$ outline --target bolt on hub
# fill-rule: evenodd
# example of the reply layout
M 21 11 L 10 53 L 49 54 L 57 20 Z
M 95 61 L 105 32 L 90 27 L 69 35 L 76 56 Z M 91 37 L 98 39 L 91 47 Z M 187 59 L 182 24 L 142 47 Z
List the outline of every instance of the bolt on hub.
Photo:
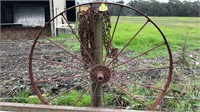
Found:
M 95 66 L 91 69 L 90 75 L 90 79 L 91 77 L 92 81 L 97 81 L 99 83 L 104 83 L 108 82 L 111 76 L 111 72 L 109 68 L 103 65 L 100 64 Z

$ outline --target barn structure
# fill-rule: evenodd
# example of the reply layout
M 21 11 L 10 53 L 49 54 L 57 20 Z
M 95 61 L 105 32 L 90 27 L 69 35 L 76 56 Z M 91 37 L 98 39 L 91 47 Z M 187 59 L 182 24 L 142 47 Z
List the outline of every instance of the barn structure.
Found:
M 62 11 L 72 6 L 76 5 L 76 1 L 74 0 L 0 0 L 1 2 L 1 24 L 0 22 L 2 29 L 3 27 L 14 26 L 33 27 L 43 27 L 45 24 L 47 22 L 52 18 L 58 14 Z M 51 25 L 51 34 L 55 36 L 58 34 L 59 30 L 64 29 L 62 26 L 62 28 L 60 27 L 62 23 L 62 18 L 57 18 Z M 76 20 L 76 9 L 75 9 L 67 12 L 66 16 L 69 21 L 71 22 L 75 22 Z

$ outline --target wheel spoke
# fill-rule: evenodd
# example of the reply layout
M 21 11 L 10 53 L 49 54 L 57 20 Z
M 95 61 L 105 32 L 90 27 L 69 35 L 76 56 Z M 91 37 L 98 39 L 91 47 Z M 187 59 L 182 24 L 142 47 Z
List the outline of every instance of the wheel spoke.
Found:
M 143 55 L 161 46 L 165 44 L 165 42 L 164 42 L 160 44 L 159 44 L 156 46 L 138 55 L 130 59 L 129 59 L 126 61 L 115 66 L 110 69 L 113 69 L 120 66 L 125 64 Z
M 82 81 L 82 82 L 75 85 L 76 86 L 71 87 L 65 91 L 56 96 L 53 97 L 48 100 L 47 102 L 49 102 L 54 99 L 57 98 L 62 95 L 65 94 L 70 91 L 76 88 L 77 87 L 82 85 L 88 81 L 86 80 Z
M 39 60 L 40 61 L 49 63 L 57 65 L 61 65 L 67 67 L 76 69 L 81 71 L 88 72 L 90 71 L 83 69 L 82 69 L 78 67 L 72 66 L 71 65 L 58 62 L 44 59 L 33 58 L 31 59 Z
M 92 84 L 89 85 L 83 92 L 76 101 L 73 105 L 74 107 L 77 103 L 77 102 L 81 100 L 83 96 L 90 88 L 95 81 L 93 81 Z
M 122 70 L 118 72 L 112 72 L 112 74 L 118 74 L 125 73 L 138 72 L 143 71 L 152 70 L 165 69 L 169 68 L 169 66 L 163 66 L 165 67 L 153 68 L 146 68 L 142 69 L 128 70 Z
M 122 10 L 122 8 L 124 7 L 120 6 L 120 10 L 116 21 L 114 29 L 112 35 L 112 37 L 111 37 L 109 45 L 111 45 L 115 32 L 118 24 L 119 18 L 121 14 Z
M 110 40 L 108 46 L 109 44 L 109 49 L 110 47 L 111 46 L 114 35 L 118 24 L 119 18 L 121 14 L 122 8 L 124 7 L 120 6 L 120 10 L 116 21 L 112 35 L 111 39 Z M 104 66 L 107 58 L 107 57 L 106 55 L 103 62 Z
M 114 93 L 109 84 L 107 82 L 106 84 L 108 87 L 112 95 L 119 105 L 120 107 L 120 109 L 122 109 L 122 105 L 121 104 L 114 94 Z
M 113 61 L 109 61 L 111 62 L 106 66 L 110 66 L 110 64 L 114 62 L 114 60 L 118 59 L 117 58 L 122 52 L 133 40 L 140 32 L 147 24 L 149 21 L 148 19 L 143 25 L 136 33 L 126 44 L 114 57 L 112 60 Z
M 42 35 L 43 37 L 58 47 L 63 50 L 68 54 L 72 56 L 74 58 L 78 60 L 84 64 L 86 64 L 83 60 L 79 58 L 75 55 L 66 50 L 65 48 L 54 42 L 50 39 L 44 35 Z
M 63 14 L 63 12 L 61 15 L 64 19 L 70 28 L 72 32 L 75 36 L 78 41 L 83 48 L 86 53 L 90 59 L 93 64 L 95 64 L 91 56 L 83 44 L 81 44 L 81 42 L 76 33 L 70 25 L 69 21 L 67 19 Z
M 109 83 L 113 84 L 114 85 L 120 89 L 120 90 L 124 92 L 128 95 L 134 100 L 143 105 L 149 109 L 149 107 L 141 101 L 133 96 L 132 94 L 124 89 L 118 85 L 110 81 Z
M 126 82 L 127 83 L 134 84 L 146 87 L 147 88 L 153 88 L 159 90 L 163 90 L 163 89 L 156 87 L 148 85 L 141 83 L 129 81 L 125 79 L 113 77 L 111 77 L 117 81 Z
M 41 83 L 45 82 L 49 83 L 55 81 L 64 80 L 66 80 L 64 81 L 69 80 L 79 77 L 89 76 L 89 74 L 87 75 L 79 75 L 75 76 L 63 77 L 54 79 L 44 80 L 39 80 L 34 82 L 37 83 Z

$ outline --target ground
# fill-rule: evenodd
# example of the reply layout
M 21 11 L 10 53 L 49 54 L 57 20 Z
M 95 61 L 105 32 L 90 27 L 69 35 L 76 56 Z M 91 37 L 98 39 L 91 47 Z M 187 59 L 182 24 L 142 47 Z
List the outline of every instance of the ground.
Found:
M 18 29 L 22 28 L 10 28 L 1 30 L 0 51 L 0 60 L 1 64 L 0 73 L 1 76 L 0 81 L 0 98 L 11 97 L 15 95 L 22 90 L 27 89 L 32 90 L 29 79 L 28 64 L 28 60 L 31 47 L 35 37 L 39 33 L 37 33 L 41 28 L 27 28 L 22 31 Z M 180 101 L 185 100 L 189 100 L 189 102 L 196 102 L 190 104 L 191 108 L 197 109 L 193 104 L 197 104 L 199 100 L 199 95 L 198 91 L 200 91 L 199 85 L 200 65 L 200 59 L 199 55 L 200 53 L 200 49 L 196 49 L 193 51 L 188 51 L 184 48 L 178 51 L 173 51 L 174 65 L 173 83 L 171 85 L 166 98 L 163 101 L 160 106 L 164 108 L 168 106 L 164 103 L 171 99 Z M 152 64 L 149 62 L 153 60 L 143 59 L 137 63 L 141 63 Z M 42 43 L 41 47 L 42 46 L 47 48 L 53 50 L 52 47 Z M 123 60 L 130 55 L 124 55 L 121 60 Z M 153 61 L 157 61 L 163 58 L 154 58 Z M 170 105 L 169 107 L 174 104 L 167 103 Z M 136 63 L 132 63 L 134 67 Z M 126 54 L 132 54 L 130 52 Z M 193 94 L 193 99 L 191 94 Z M 174 108 L 176 107 L 171 107 Z

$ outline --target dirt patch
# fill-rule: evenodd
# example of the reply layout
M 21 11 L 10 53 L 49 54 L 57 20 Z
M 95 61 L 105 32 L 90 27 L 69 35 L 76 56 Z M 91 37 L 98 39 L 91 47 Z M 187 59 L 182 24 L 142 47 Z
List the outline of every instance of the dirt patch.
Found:
M 9 27 L 1 29 L 1 34 L 0 38 L 1 40 L 10 39 L 16 39 L 14 40 L 19 39 L 32 39 L 36 38 L 38 33 L 40 32 L 42 28 L 40 27 L 23 27 L 17 26 L 19 27 Z M 48 35 L 49 35 L 49 33 L 47 29 L 43 34 Z

